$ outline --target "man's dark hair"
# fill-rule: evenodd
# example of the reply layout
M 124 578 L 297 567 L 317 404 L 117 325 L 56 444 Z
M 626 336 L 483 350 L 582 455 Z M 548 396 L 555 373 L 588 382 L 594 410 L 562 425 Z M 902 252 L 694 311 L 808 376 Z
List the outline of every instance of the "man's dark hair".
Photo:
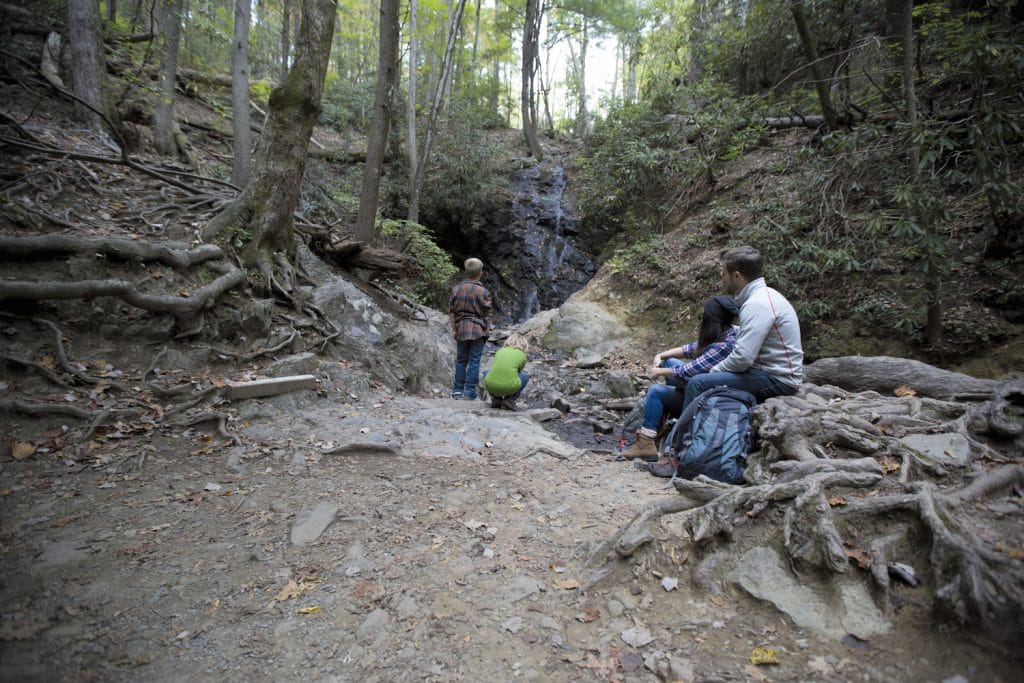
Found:
M 763 276 L 763 258 L 757 250 L 749 246 L 742 246 L 725 250 L 720 253 L 720 262 L 725 265 L 728 272 L 739 272 L 748 282 Z

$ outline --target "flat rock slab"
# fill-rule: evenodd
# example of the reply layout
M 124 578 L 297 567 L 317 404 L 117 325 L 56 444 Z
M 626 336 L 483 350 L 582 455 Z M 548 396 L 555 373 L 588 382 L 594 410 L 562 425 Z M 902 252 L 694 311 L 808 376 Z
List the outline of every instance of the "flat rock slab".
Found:
M 969 441 L 960 433 L 938 433 L 936 434 L 914 434 L 899 438 L 902 444 L 918 453 L 924 459 L 935 464 L 946 466 L 968 466 L 971 458 Z
M 320 503 L 314 507 L 301 510 L 297 515 L 291 533 L 291 541 L 293 545 L 302 545 L 316 541 L 335 519 L 338 510 L 337 506 L 327 503 Z
M 890 631 L 892 625 L 882 612 L 877 609 L 869 592 L 862 582 L 842 576 L 835 577 L 832 582 L 818 589 L 802 584 L 783 563 L 783 558 L 771 547 L 755 547 L 744 554 L 729 577 L 754 597 L 768 602 L 789 616 L 797 626 L 811 629 L 829 638 L 840 638 L 849 633 L 865 638 Z
M 278 395 L 303 390 L 316 390 L 316 378 L 312 375 L 294 375 L 284 377 L 270 378 L 244 382 L 229 382 L 224 391 L 224 396 L 230 400 L 239 400 Z

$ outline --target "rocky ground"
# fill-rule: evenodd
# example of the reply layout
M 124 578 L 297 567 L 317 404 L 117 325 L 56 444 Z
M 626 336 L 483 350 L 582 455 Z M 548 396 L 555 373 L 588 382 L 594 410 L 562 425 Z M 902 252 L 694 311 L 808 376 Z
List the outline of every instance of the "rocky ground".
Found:
M 918 589 L 900 588 L 889 614 L 873 607 L 863 574 L 830 595 L 788 580 L 779 555 L 754 534 L 736 533 L 730 555 L 701 555 L 666 516 L 656 549 L 633 558 L 593 585 L 579 568 L 585 553 L 653 499 L 678 494 L 609 455 L 575 448 L 544 428 L 545 412 L 492 411 L 486 403 L 406 396 L 378 389 L 361 396 L 321 396 L 308 391 L 236 404 L 239 446 L 208 429 L 158 430 L 145 436 L 99 439 L 79 458 L 62 450 L 0 460 L 3 502 L 0 678 L 4 680 L 390 680 L 411 676 L 431 680 L 978 680 L 1013 680 L 1015 663 L 1009 654 L 957 630 L 935 629 Z M 752 596 L 751 571 L 765 581 L 789 615 Z

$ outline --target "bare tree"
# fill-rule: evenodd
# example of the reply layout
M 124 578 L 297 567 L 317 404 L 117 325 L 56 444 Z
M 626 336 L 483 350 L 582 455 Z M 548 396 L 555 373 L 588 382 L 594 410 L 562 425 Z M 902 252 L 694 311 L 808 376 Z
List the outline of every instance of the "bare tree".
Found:
M 280 77 L 281 83 L 285 80 L 288 70 L 288 62 L 290 50 L 290 16 L 292 12 L 292 4 L 291 0 L 283 0 L 282 15 Z
M 251 160 L 249 90 L 248 38 L 249 32 L 251 5 L 250 0 L 236 0 L 234 18 L 234 39 L 232 55 L 233 155 L 232 182 L 240 187 L 245 185 L 249 180 Z
M 300 39 L 296 45 L 294 61 L 286 79 L 271 92 L 262 142 L 254 162 L 253 177 L 233 203 L 209 222 L 202 233 L 206 242 L 219 238 L 240 242 L 242 246 L 240 255 L 245 264 L 258 266 L 263 273 L 268 290 L 273 282 L 271 260 L 272 254 L 294 255 L 296 247 L 293 228 L 293 214 L 297 205 L 313 127 L 320 110 L 321 97 L 334 29 L 337 0 L 304 0 L 300 28 Z M 278 266 L 285 267 L 278 258 Z
M 72 88 L 75 95 L 99 111 L 103 111 L 102 98 L 102 86 L 105 69 L 100 28 L 100 12 L 98 0 L 67 0 L 72 64 Z M 85 105 L 76 102 L 75 115 L 78 120 L 86 122 L 95 128 L 99 128 L 99 117 Z
M 831 80 L 825 73 L 815 45 L 814 38 L 810 30 L 804 9 L 802 0 L 791 0 L 790 8 L 805 52 L 809 62 L 808 66 L 812 75 L 827 129 L 832 130 L 838 128 L 838 118 L 831 100 L 830 89 Z
M 434 86 L 431 108 L 423 143 L 423 147 L 416 165 L 416 174 L 410 189 L 409 208 L 408 215 L 410 220 L 417 221 L 420 195 L 426 166 L 428 161 L 434 134 L 445 91 L 453 70 L 454 52 L 462 21 L 466 0 L 458 0 L 455 9 L 449 28 L 448 37 L 445 53 L 442 60 L 439 77 Z
M 541 17 L 539 7 L 539 0 L 526 0 L 523 38 L 521 106 L 523 131 L 529 153 L 539 161 L 543 159 L 543 154 L 537 135 L 535 114 L 535 109 L 533 105 L 534 93 L 534 78 L 538 65 L 538 41 Z
M 166 155 L 177 155 L 177 145 L 174 135 L 175 122 L 173 108 L 179 44 L 182 0 L 168 0 L 159 4 L 159 10 L 157 16 L 160 40 L 162 44 L 163 50 L 158 82 L 158 100 L 154 115 L 154 145 L 159 152 Z
M 368 245 L 376 238 L 376 218 L 380 179 L 382 174 L 384 154 L 392 115 L 393 95 L 398 63 L 399 21 L 399 0 L 381 0 L 380 13 L 378 69 L 373 118 L 368 144 L 359 207 L 355 227 L 355 240 Z

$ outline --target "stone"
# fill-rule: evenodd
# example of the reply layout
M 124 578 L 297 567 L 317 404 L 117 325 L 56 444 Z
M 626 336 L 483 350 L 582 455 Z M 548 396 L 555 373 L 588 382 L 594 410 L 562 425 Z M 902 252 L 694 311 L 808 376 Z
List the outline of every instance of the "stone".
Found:
M 301 510 L 297 515 L 291 533 L 291 541 L 293 545 L 302 545 L 316 541 L 330 525 L 334 520 L 338 510 L 337 506 L 327 503 L 320 503 L 314 507 Z
M 376 635 L 383 630 L 388 630 L 390 623 L 390 616 L 387 610 L 381 608 L 377 608 L 368 614 L 361 624 L 357 628 L 356 633 L 357 637 L 364 640 Z
M 849 633 L 864 638 L 887 632 L 893 625 L 876 606 L 864 583 L 852 577 L 837 576 L 828 584 L 817 588 L 806 585 L 791 573 L 778 552 L 769 547 L 755 547 L 744 554 L 729 577 L 752 596 L 770 603 L 790 617 L 797 626 L 813 630 L 829 638 L 837 638 Z
M 625 609 L 623 604 L 617 600 L 612 599 L 607 604 L 607 608 L 609 613 L 611 617 L 615 618 L 621 616 L 624 612 Z
M 542 584 L 532 577 L 521 575 L 512 578 L 505 586 L 498 596 L 499 601 L 507 603 L 514 603 L 528 598 L 535 597 L 539 594 L 542 589 Z
M 572 404 L 561 396 L 558 396 L 551 401 L 550 407 L 556 409 L 562 413 L 565 414 L 572 412 Z
M 316 390 L 316 378 L 312 375 L 298 375 L 293 376 L 256 380 L 244 382 L 228 382 L 228 386 L 224 390 L 225 397 L 230 400 L 238 400 L 278 395 L 295 391 L 308 390 Z
M 419 613 L 420 609 L 415 600 L 410 596 L 405 596 L 400 602 L 397 607 L 398 616 L 402 619 L 408 619 L 414 617 Z
M 935 434 L 912 434 L 900 438 L 900 442 L 905 446 L 916 452 L 921 458 L 933 464 L 944 466 L 967 466 L 971 460 L 970 444 L 964 436 L 958 433 L 939 433 Z
M 526 411 L 525 414 L 537 422 L 543 422 L 560 419 L 563 415 L 563 412 L 555 408 L 540 408 Z
M 582 369 L 591 369 L 601 367 L 604 361 L 603 357 L 599 355 L 587 355 L 577 359 L 576 364 L 577 368 Z
M 544 337 L 544 345 L 549 349 L 573 352 L 580 348 L 592 346 L 594 340 L 602 340 L 602 347 L 614 348 L 617 343 L 629 338 L 629 331 L 620 323 L 602 305 L 592 302 L 570 300 L 558 308 L 558 313 L 553 317 Z
M 42 567 L 54 567 L 82 560 L 87 556 L 86 550 L 78 547 L 74 544 L 62 542 L 56 542 L 48 545 L 43 551 L 37 563 Z
M 605 376 L 604 381 L 612 397 L 617 398 L 623 398 L 635 396 L 636 391 L 632 376 L 627 372 L 620 370 L 610 370 Z
M 318 371 L 320 362 L 316 354 L 309 352 L 305 352 L 287 356 L 270 364 L 262 373 L 268 376 L 278 378 L 294 375 L 312 375 Z

